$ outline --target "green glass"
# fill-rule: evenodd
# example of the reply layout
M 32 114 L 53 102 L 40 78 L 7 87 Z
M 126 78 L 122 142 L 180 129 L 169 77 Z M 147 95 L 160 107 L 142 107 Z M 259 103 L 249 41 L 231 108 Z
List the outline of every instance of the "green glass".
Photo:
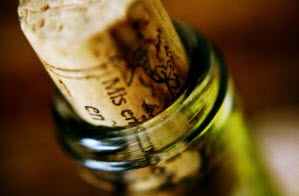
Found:
M 212 195 L 269 196 L 276 195 L 269 181 L 258 160 L 241 111 L 234 93 L 234 88 L 221 57 L 211 44 L 193 29 L 182 23 L 176 23 L 176 27 L 189 57 L 191 68 L 184 90 L 179 98 L 168 108 L 153 118 L 136 126 L 123 128 L 96 127 L 86 123 L 80 119 L 61 95 L 57 93 L 54 100 L 54 115 L 58 129 L 59 140 L 65 149 L 82 167 L 81 173 L 88 181 L 97 186 L 118 194 L 129 195 L 184 195 L 188 194 L 197 195 Z

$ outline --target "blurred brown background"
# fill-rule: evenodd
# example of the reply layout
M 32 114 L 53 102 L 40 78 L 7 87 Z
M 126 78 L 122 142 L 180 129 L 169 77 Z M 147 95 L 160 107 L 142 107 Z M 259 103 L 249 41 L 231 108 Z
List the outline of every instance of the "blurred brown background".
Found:
M 259 124 L 265 121 L 270 122 L 266 114 L 276 110 L 291 111 L 289 117 L 284 118 L 298 122 L 299 94 L 298 86 L 299 82 L 299 27 L 298 23 L 299 11 L 299 0 L 163 0 L 164 4 L 172 17 L 190 23 L 216 44 L 223 52 L 244 101 L 244 106 L 250 117 Z M 54 134 L 54 127 L 50 112 L 50 101 L 53 88 L 52 83 L 20 30 L 16 12 L 17 1 L 7 0 L 1 2 L 0 23 L 0 109 L 0 195 L 93 195 L 97 193 L 96 189 L 88 185 L 80 179 L 74 171 L 74 166 L 58 146 Z M 294 131 L 299 129 L 293 127 Z

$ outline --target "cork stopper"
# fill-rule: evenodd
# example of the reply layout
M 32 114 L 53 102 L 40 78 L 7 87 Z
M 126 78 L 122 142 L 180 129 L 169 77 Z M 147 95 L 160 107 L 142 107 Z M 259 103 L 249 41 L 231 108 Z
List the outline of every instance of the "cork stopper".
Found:
M 24 0 L 20 0 L 19 13 L 22 30 L 53 80 L 58 87 L 82 119 L 94 125 L 99 125 L 111 127 L 133 125 L 153 117 L 172 103 L 177 97 L 182 88 L 189 69 L 188 59 L 172 24 L 160 0 Z

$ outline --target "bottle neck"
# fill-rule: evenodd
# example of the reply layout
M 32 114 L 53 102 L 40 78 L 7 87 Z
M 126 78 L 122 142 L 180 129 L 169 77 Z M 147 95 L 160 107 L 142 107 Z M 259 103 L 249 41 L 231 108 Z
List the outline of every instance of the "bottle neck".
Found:
M 185 150 L 190 144 L 194 140 L 204 133 L 213 118 L 214 118 L 223 102 L 227 87 L 227 78 L 222 66 L 220 60 L 207 41 L 202 38 L 198 33 L 186 25 L 177 23 L 176 27 L 187 52 L 189 54 L 190 66 L 190 73 L 186 82 L 184 90 L 179 98 L 168 108 L 153 118 L 143 123 L 133 127 L 121 128 L 95 127 L 81 121 L 61 95 L 57 94 L 54 100 L 54 114 L 59 130 L 59 138 L 65 149 L 76 159 L 86 167 L 94 170 L 120 172 L 130 169 L 140 168 L 160 162 L 176 155 Z

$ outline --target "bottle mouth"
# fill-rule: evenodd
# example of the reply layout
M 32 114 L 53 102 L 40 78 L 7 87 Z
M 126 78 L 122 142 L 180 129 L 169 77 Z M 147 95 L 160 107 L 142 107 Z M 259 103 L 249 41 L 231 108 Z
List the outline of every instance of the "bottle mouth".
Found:
M 67 152 L 80 163 L 86 167 L 93 170 L 115 172 L 120 172 L 132 169 L 141 168 L 150 165 L 156 164 L 185 150 L 190 144 L 194 140 L 204 133 L 210 122 L 217 112 L 223 101 L 222 91 L 226 91 L 227 79 L 225 70 L 218 70 L 223 68 L 221 59 L 214 51 L 212 47 L 197 31 L 182 23 L 175 22 L 175 26 L 188 55 L 190 63 L 190 73 L 186 81 L 184 89 L 181 95 L 173 104 L 156 116 L 149 120 L 132 127 L 120 128 L 113 128 L 98 126 L 93 126 L 83 121 L 79 118 L 61 95 L 58 92 L 54 98 L 54 116 L 58 129 L 58 137 L 61 144 Z

